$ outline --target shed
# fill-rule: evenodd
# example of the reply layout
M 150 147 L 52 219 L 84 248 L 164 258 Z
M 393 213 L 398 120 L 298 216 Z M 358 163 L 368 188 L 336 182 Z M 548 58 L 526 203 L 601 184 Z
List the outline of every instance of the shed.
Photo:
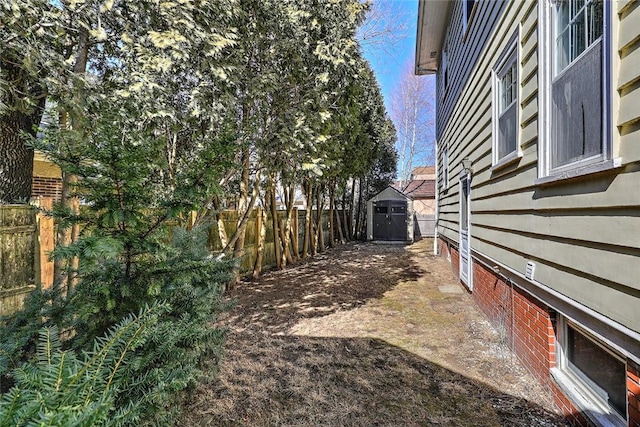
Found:
M 413 209 L 413 200 L 402 192 L 390 186 L 385 189 L 367 201 L 367 240 L 380 241 L 392 241 L 413 242 L 414 238 Z

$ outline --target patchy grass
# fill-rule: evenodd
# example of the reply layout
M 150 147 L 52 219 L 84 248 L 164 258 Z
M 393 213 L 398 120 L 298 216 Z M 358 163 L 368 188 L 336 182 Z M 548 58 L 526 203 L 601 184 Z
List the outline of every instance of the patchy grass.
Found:
M 429 255 L 430 241 L 423 241 L 408 247 L 366 244 L 351 244 L 318 256 L 311 261 L 283 271 L 271 272 L 258 281 L 239 284 L 228 296 L 237 302 L 221 321 L 230 331 L 219 375 L 213 383 L 200 385 L 186 410 L 181 424 L 197 426 L 549 426 L 565 425 L 552 410 L 544 392 L 501 344 L 502 340 L 476 308 L 468 294 L 460 288 L 458 293 L 447 262 Z

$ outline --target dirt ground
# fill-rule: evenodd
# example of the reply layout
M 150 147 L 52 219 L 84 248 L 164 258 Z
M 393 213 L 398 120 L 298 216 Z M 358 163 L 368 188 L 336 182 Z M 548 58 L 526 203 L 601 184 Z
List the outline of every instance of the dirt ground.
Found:
M 503 337 L 492 328 L 454 277 L 446 260 L 432 256 L 432 240 L 423 240 L 410 246 L 382 245 L 357 243 L 338 247 L 287 270 L 270 272 L 258 281 L 242 283 L 227 295 L 235 304 L 219 322 L 230 330 L 219 374 L 212 383 L 200 385 L 185 411 L 181 425 L 198 426 L 553 426 L 565 425 L 554 412 L 544 392 L 505 347 Z

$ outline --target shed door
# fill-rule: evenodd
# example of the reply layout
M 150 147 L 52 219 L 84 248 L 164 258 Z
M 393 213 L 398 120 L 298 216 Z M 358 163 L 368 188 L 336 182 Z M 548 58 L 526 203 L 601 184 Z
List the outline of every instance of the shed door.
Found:
M 407 241 L 407 203 L 405 202 L 392 201 L 390 204 L 390 218 L 391 222 L 390 229 L 390 240 L 396 240 Z
M 374 209 L 374 231 L 373 229 L 374 240 L 396 240 L 407 241 L 407 203 L 404 201 L 386 200 L 376 202 Z

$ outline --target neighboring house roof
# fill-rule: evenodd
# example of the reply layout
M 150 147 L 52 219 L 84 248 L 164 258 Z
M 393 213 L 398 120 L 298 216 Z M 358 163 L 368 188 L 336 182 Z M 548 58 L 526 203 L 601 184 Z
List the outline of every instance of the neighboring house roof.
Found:
M 435 198 L 435 180 L 413 180 L 409 181 L 402 191 L 406 195 L 413 199 L 424 198 Z
M 420 167 L 413 168 L 412 175 L 428 175 L 435 174 L 435 166 L 424 166 Z

